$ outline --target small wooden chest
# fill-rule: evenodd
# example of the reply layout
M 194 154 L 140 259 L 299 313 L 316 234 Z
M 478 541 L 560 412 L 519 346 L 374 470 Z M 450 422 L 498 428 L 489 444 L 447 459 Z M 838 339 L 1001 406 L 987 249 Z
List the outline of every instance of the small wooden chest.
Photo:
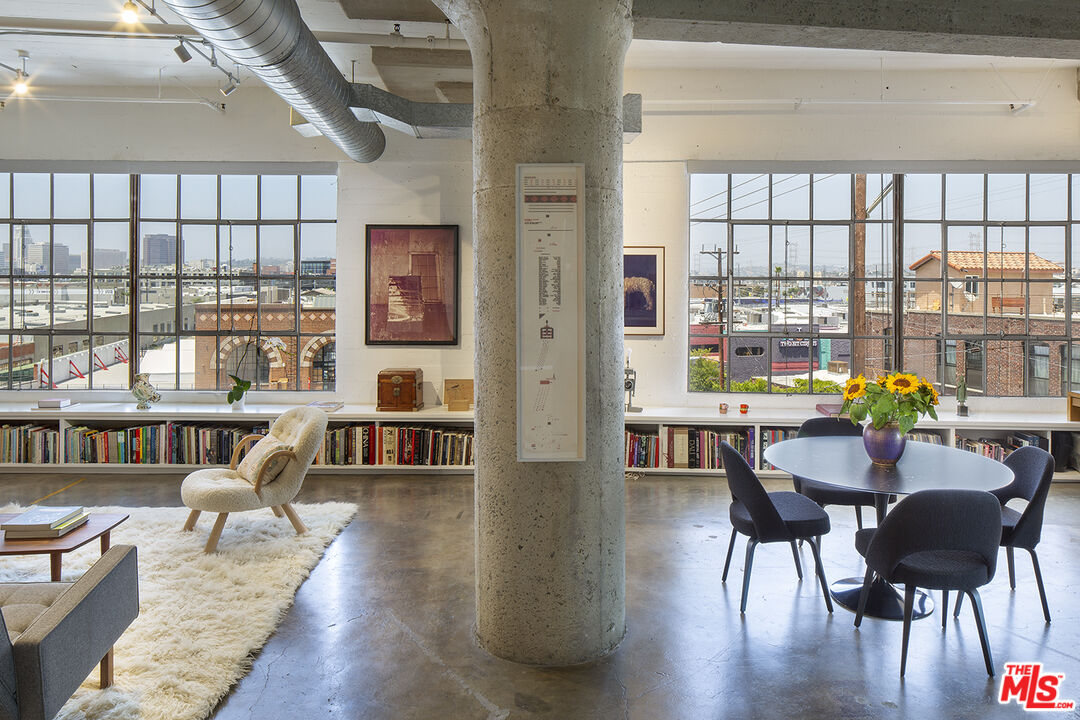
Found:
M 415 411 L 423 408 L 423 373 L 421 368 L 394 368 L 381 370 L 378 375 L 377 390 L 377 411 Z

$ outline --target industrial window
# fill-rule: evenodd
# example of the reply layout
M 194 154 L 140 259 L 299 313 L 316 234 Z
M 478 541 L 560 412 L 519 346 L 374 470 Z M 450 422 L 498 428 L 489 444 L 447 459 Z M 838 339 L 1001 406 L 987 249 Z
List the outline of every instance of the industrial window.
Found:
M 0 173 L 0 330 L 7 347 L 0 349 L 0 388 L 128 388 L 134 372 L 149 372 L 153 384 L 162 389 L 224 389 L 230 385 L 228 374 L 244 375 L 258 389 L 332 389 L 333 373 L 311 380 L 311 354 L 334 338 L 336 283 L 336 177 L 323 175 L 257 175 Z
M 1073 251 L 1072 233 L 1080 224 L 1080 174 L 855 174 L 697 174 L 690 176 L 689 389 L 771 392 L 836 392 L 847 376 L 862 373 L 869 377 L 894 368 L 917 372 L 947 394 L 954 393 L 958 375 L 965 377 L 969 393 L 993 395 L 1061 395 L 1068 385 L 1061 348 L 1071 346 L 1080 307 L 1080 256 Z M 765 358 L 754 358 L 739 350 L 751 344 L 761 348 Z

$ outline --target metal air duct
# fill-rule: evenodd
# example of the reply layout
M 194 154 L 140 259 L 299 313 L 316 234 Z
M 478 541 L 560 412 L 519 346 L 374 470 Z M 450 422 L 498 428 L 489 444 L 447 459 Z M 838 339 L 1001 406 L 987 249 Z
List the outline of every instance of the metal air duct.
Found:
M 167 5 L 227 57 L 250 70 L 351 158 L 359 162 L 372 162 L 380 157 L 385 147 L 385 137 L 377 124 L 359 121 L 350 109 L 353 96 L 351 86 L 340 73 L 302 19 L 295 0 L 162 0 Z

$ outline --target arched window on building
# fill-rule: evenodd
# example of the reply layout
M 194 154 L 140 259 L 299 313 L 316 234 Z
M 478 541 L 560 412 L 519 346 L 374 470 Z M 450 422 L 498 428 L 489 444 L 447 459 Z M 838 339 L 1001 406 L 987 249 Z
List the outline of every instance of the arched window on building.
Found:
M 336 374 L 336 344 L 331 342 L 318 349 L 312 357 L 311 370 L 311 379 L 310 390 L 335 390 Z
M 269 359 L 263 350 L 252 343 L 245 352 L 245 345 L 240 345 L 229 354 L 222 366 L 220 379 L 221 387 L 227 388 L 233 385 L 228 375 L 235 375 L 245 380 L 252 380 L 252 389 L 265 387 L 269 381 L 270 365 Z

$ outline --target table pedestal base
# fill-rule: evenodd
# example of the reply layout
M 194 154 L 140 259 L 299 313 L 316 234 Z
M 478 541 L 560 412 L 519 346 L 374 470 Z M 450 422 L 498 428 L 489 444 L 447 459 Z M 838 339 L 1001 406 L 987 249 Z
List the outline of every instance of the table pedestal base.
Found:
M 864 614 L 865 617 L 903 621 L 904 598 L 903 593 L 879 577 L 875 577 L 871 585 Z M 863 577 L 850 577 L 831 583 L 831 593 L 835 602 L 851 612 L 857 612 L 859 599 L 863 584 Z M 919 619 L 931 614 L 934 608 L 934 602 L 927 593 L 918 590 L 915 595 L 912 618 Z

